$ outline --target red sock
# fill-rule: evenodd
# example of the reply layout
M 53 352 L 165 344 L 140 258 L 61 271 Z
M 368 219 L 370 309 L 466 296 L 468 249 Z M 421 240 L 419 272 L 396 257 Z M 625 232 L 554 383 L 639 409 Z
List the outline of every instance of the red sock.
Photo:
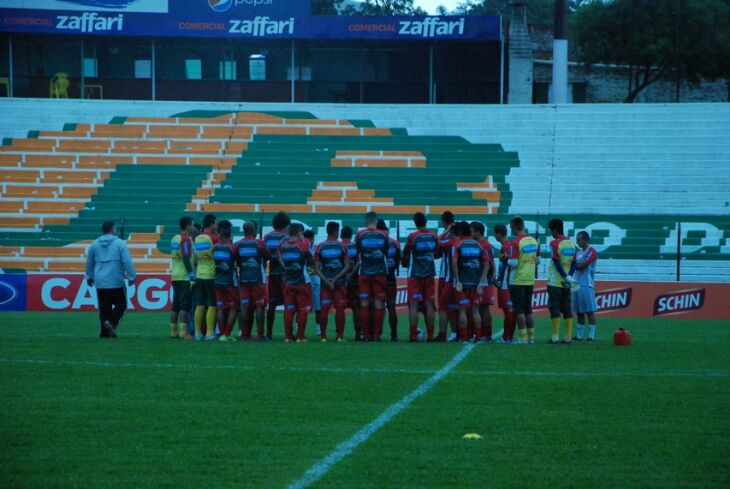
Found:
M 344 338 L 345 320 L 345 310 L 344 306 L 339 308 L 336 308 L 335 313 L 336 334 L 338 338 Z
M 322 305 L 322 309 L 320 315 L 320 324 L 321 338 L 326 338 L 326 332 L 328 323 L 330 308 L 331 310 L 331 304 Z
M 366 340 L 370 338 L 370 321 L 369 306 L 361 306 L 359 312 L 360 324 L 363 336 Z
M 385 313 L 385 309 L 376 308 L 375 313 L 375 322 L 373 334 L 376 338 L 380 338 L 382 333 L 382 329 Z
M 307 322 L 307 312 L 303 312 L 300 310 L 297 315 L 297 322 L 298 326 L 297 339 L 302 340 L 305 338 L 305 333 Z
M 264 336 L 264 325 L 263 318 L 262 316 L 262 321 L 258 323 L 258 319 L 256 320 L 257 322 L 257 334 L 258 338 L 263 338 Z M 251 313 L 256 317 L 258 317 L 256 313 L 256 309 Z
M 482 328 L 481 331 L 481 335 L 489 340 L 491 340 L 493 335 L 492 320 L 491 316 L 487 320 L 483 322 Z
M 514 314 L 512 310 L 504 310 L 504 324 L 503 328 L 504 328 L 503 338 L 506 340 L 512 340 L 514 335 L 516 323 Z
M 480 327 L 475 327 L 474 330 L 475 340 L 478 341 L 482 338 L 482 328 Z
M 293 325 L 294 315 L 295 311 L 287 309 L 285 312 L 284 320 L 285 334 L 285 338 L 290 340 L 293 339 L 292 329 Z
M 411 324 L 410 327 L 410 341 L 416 341 L 418 333 L 416 324 Z
M 438 341 L 441 342 L 445 342 L 447 337 L 446 332 L 439 332 L 438 337 Z
M 468 327 L 460 327 L 459 330 L 459 339 L 462 341 L 467 341 L 469 337 L 468 334 Z

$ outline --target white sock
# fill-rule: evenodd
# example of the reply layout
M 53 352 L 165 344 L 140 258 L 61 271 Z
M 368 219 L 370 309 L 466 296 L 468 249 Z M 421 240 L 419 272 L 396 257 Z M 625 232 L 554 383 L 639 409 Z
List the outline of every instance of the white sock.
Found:
M 591 339 L 595 339 L 595 332 L 596 326 L 594 325 L 589 325 L 589 338 Z
M 576 337 L 578 340 L 582 340 L 583 338 L 584 329 L 584 325 L 582 324 L 577 324 L 576 329 Z

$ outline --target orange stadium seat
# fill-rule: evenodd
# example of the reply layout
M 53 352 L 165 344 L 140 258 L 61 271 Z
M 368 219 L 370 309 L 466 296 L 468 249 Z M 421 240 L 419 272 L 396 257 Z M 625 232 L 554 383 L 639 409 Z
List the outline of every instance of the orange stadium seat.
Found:
M 246 126 L 210 126 L 206 127 L 203 127 L 203 133 L 200 139 L 250 139 L 253 132 L 253 128 Z
M 40 224 L 40 217 L 16 216 L 11 217 L 0 217 L 0 228 L 34 228 Z
M 220 142 L 204 142 L 182 141 L 171 141 L 169 151 L 168 149 L 168 154 L 181 154 L 185 155 L 196 154 L 216 154 L 220 151 L 222 146 Z
M 43 179 L 42 180 L 43 183 L 62 183 L 66 184 L 71 183 L 94 183 L 97 177 L 97 173 L 90 171 L 46 171 Z
M 92 153 L 107 152 L 112 144 L 109 140 L 101 139 L 82 139 L 76 140 L 60 139 L 58 146 L 57 151 L 62 152 Z
M 99 189 L 96 187 L 62 187 L 60 190 L 59 197 L 66 199 L 74 198 L 89 199 L 93 195 L 97 193 Z
M 0 246 L 0 257 L 13 257 L 18 255 L 20 251 L 20 247 L 16 246 Z
M 145 135 L 146 128 L 145 126 L 133 125 L 107 124 L 98 124 L 94 126 L 94 130 L 91 135 L 92 137 L 103 138 L 141 138 Z
M 37 271 L 41 270 L 43 266 L 43 262 L 39 261 L 20 260 L 16 260 L 0 259 L 0 268 L 12 268 L 23 269 L 31 271 Z
M 115 142 L 115 146 L 112 150 L 112 153 L 124 153 L 133 154 L 137 153 L 160 154 L 164 154 L 166 147 L 166 141 L 160 141 L 130 140 L 119 140 Z
M 74 163 L 76 162 L 76 156 L 72 155 L 37 154 L 28 154 L 23 165 L 24 167 L 33 168 L 72 168 Z
M 158 126 L 150 126 L 148 134 L 148 138 L 168 138 L 191 139 L 197 138 L 200 132 L 200 126 L 170 126 L 160 125 Z
M 55 193 L 59 190 L 58 187 L 52 186 L 8 186 L 6 191 L 2 194 L 6 197 L 47 198 L 53 198 Z
M 25 247 L 23 254 L 23 257 L 35 258 L 72 257 L 81 258 L 84 254 L 84 250 L 80 248 L 50 247 Z
M 94 155 L 93 155 L 80 155 L 75 168 L 94 168 L 92 169 L 101 168 L 113 168 L 117 165 L 122 164 L 132 164 L 133 160 L 131 156 Z
M 306 135 L 307 129 L 303 127 L 267 126 L 257 127 L 256 132 L 257 134 L 268 135 Z
M 46 202 L 30 201 L 27 206 L 26 213 L 35 214 L 73 214 L 77 213 L 84 208 L 84 202 Z
M 13 167 L 18 165 L 22 160 L 22 156 L 15 154 L 0 154 L 0 166 L 9 167 Z
M 0 151 L 5 152 L 16 152 L 20 151 L 33 152 L 51 152 L 56 145 L 56 141 L 52 139 L 29 139 L 20 138 L 12 140 L 12 145 L 8 146 L 0 146 Z
M 85 272 L 85 261 L 58 261 L 51 259 L 48 260 L 48 265 L 46 268 L 47 271 L 72 272 Z
M 24 207 L 24 203 L 19 201 L 0 201 L 0 213 L 19 213 L 22 208 Z M 2 195 L 7 198 L 7 193 Z

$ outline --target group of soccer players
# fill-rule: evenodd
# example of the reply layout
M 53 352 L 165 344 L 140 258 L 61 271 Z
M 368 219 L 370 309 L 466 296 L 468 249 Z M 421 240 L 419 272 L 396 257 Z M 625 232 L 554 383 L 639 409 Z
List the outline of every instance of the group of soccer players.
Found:
M 483 223 L 459 221 L 448 211 L 441 215 L 443 231 L 440 235 L 428 229 L 426 216 L 419 212 L 412 217 L 416 230 L 408 236 L 405 246 L 388 234 L 386 223 L 373 212 L 365 213 L 364 228 L 355 233 L 352 228 L 331 220 L 326 226 L 327 239 L 314 245 L 314 234 L 281 212 L 273 216 L 272 231 L 261 238 L 255 221 L 244 222 L 242 239 L 234 243 L 232 223 L 207 214 L 199 230 L 189 216 L 180 218 L 180 232 L 171 240 L 173 302 L 171 312 L 170 337 L 212 341 L 252 340 L 254 322 L 258 341 L 272 341 L 277 306 L 284 305 L 284 341 L 305 342 L 308 315 L 314 310 L 320 341 L 327 341 L 330 312 L 334 309 L 335 340 L 345 341 L 346 310 L 351 309 L 356 341 L 380 342 L 387 313 L 391 341 L 398 341 L 398 317 L 396 313 L 397 278 L 401 266 L 407 269 L 409 320 L 409 341 L 439 342 L 452 341 L 490 342 L 493 337 L 491 306 L 496 304 L 504 316 L 503 332 L 498 342 L 534 343 L 533 291 L 540 254 L 537 239 L 526 233 L 524 219 L 514 216 L 509 223 L 512 239 L 508 238 L 507 226 L 498 223 L 492 231 L 500 250 L 496 260 Z M 554 219 L 549 222 L 551 259 L 548 268 L 548 305 L 552 321 L 551 343 L 569 343 L 583 338 L 587 317 L 589 342 L 595 339 L 595 295 L 593 291 L 597 253 L 590 245 L 587 231 L 577 233 L 577 246 L 564 235 L 562 220 Z M 194 335 L 187 332 L 188 315 L 193 311 Z M 573 311 L 578 313 L 577 335 L 572 336 Z M 424 315 L 425 339 L 418 325 L 420 315 Z M 565 336 L 560 340 L 561 315 L 565 321 Z M 240 332 L 232 334 L 237 321 Z

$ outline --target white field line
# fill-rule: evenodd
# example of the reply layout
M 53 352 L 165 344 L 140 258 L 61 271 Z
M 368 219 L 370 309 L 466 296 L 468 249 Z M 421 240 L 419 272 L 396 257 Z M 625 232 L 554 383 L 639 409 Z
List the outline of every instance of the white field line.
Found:
M 407 408 L 418 398 L 427 392 L 465 359 L 474 348 L 476 344 L 467 344 L 443 367 L 409 394 L 390 406 L 371 422 L 363 427 L 347 440 L 341 443 L 329 454 L 317 462 L 306 471 L 303 476 L 290 484 L 288 489 L 299 489 L 306 488 L 320 479 L 337 463 L 348 456 L 362 443 L 366 441 L 375 433 L 388 423 L 391 419 Z

